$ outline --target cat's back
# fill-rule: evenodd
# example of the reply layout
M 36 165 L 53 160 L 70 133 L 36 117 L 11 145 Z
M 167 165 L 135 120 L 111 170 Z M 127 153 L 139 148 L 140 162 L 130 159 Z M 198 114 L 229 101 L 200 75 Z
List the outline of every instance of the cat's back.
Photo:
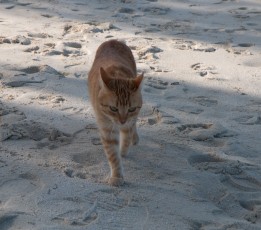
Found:
M 92 75 L 97 75 L 99 72 L 100 67 L 102 67 L 105 69 L 111 66 L 123 66 L 130 69 L 134 74 L 135 76 L 136 72 L 136 66 L 134 58 L 132 53 L 130 49 L 127 45 L 120 41 L 116 40 L 110 40 L 101 44 L 97 50 L 93 64 L 89 74 L 89 78 L 95 77 Z
M 108 57 L 112 58 L 113 61 L 118 61 L 119 63 L 122 59 L 126 61 L 133 61 L 134 63 L 134 59 L 131 51 L 129 47 L 122 41 L 114 40 L 115 39 L 104 42 L 100 45 L 96 53 L 95 60 L 96 61 L 97 59 L 108 58 Z
M 136 68 L 136 64 L 131 50 L 127 45 L 120 41 L 116 40 L 110 40 L 101 44 L 97 49 L 93 64 L 89 72 L 88 77 L 88 83 L 89 93 L 91 97 L 91 100 L 95 100 L 96 97 L 99 90 L 99 83 L 100 69 L 101 67 L 106 70 L 110 72 L 110 71 L 114 72 L 121 69 L 121 72 L 129 73 L 130 77 L 135 77 L 137 72 Z

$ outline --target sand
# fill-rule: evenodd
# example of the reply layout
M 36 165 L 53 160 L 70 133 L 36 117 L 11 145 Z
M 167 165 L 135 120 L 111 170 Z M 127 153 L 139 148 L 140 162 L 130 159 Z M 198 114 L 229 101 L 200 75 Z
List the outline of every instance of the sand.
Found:
M 0 230 L 65 229 L 143 229 L 210 230 L 241 229 L 252 230 L 261 229 L 261 91 L 261 4 L 259 0 L 240 1 L 212 0 L 207 1 L 151 0 L 76 1 L 60 0 L 51 1 L 15 0 L 1 0 L 0 5 L 0 206 Z M 109 168 L 99 138 L 92 109 L 89 102 L 86 81 L 97 47 L 103 42 L 111 38 L 123 40 L 131 47 L 136 60 L 139 73 L 144 72 L 143 93 L 144 103 L 138 122 L 140 144 L 132 148 L 123 163 L 125 172 L 125 184 L 121 187 L 110 187 L 105 181 Z

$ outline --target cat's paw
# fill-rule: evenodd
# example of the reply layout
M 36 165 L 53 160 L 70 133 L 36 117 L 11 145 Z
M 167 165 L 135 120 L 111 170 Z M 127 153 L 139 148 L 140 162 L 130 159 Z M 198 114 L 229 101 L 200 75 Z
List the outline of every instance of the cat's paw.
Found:
M 139 141 L 139 137 L 137 133 L 136 132 L 133 134 L 132 141 L 132 145 L 138 145 Z
M 124 180 L 123 177 L 110 177 L 108 180 L 108 184 L 112 186 L 118 187 L 123 185 L 124 184 Z

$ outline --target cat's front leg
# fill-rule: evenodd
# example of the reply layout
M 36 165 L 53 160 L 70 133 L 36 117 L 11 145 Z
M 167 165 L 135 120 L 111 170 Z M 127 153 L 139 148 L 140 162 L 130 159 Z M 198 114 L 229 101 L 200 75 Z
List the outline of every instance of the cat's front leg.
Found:
M 123 184 L 124 183 L 123 174 L 123 170 L 120 156 L 118 151 L 119 147 L 118 132 L 118 130 L 114 130 L 110 128 L 103 128 L 101 131 L 101 138 L 104 150 L 106 154 L 110 167 L 110 169 L 111 173 L 109 178 L 108 179 L 108 183 L 113 186 L 119 186 Z
M 123 157 L 127 156 L 129 149 L 129 147 L 132 141 L 133 131 L 133 129 L 128 127 L 129 128 L 122 128 L 120 131 L 120 155 Z
M 139 136 L 137 132 L 136 123 L 133 127 L 132 141 L 132 145 L 138 145 L 139 141 Z
M 129 149 L 130 145 L 137 145 L 139 141 L 139 138 L 136 127 L 136 124 L 134 124 L 130 127 L 126 128 L 122 128 L 120 131 L 120 155 L 124 157 L 128 154 Z

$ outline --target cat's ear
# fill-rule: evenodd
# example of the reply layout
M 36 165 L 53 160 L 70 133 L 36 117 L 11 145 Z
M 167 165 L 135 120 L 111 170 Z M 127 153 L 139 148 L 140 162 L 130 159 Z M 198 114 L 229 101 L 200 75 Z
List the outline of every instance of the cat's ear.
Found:
M 101 66 L 100 71 L 101 80 L 100 78 L 102 85 L 103 85 L 107 86 L 109 89 L 109 84 L 111 80 L 111 79 L 103 68 Z
M 137 76 L 133 81 L 134 85 L 135 85 L 135 89 L 139 89 L 139 88 L 141 85 L 142 79 L 143 81 L 144 73 L 142 73 L 142 74 Z

